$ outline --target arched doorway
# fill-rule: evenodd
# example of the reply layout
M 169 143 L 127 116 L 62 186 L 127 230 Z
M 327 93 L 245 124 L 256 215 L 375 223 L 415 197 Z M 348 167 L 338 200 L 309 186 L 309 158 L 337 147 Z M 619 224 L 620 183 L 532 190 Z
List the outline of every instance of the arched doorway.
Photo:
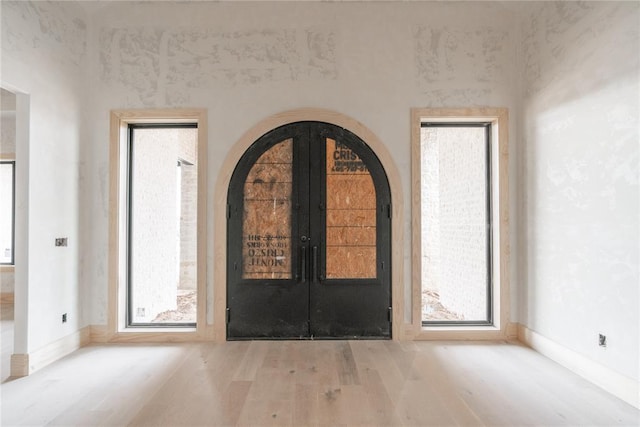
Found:
M 306 121 L 288 124 L 270 131 L 253 143 L 240 159 L 231 178 L 228 191 L 227 249 L 227 339 L 283 338 L 391 338 L 391 198 L 388 180 L 380 161 L 366 143 L 350 131 L 328 123 Z

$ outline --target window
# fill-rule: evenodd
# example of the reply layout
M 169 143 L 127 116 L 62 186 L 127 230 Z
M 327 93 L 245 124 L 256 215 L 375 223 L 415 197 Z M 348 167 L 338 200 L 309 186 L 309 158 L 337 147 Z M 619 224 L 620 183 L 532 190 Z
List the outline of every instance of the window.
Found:
M 130 339 L 131 333 L 140 333 L 148 337 L 152 334 L 181 333 L 193 340 L 193 335 L 202 335 L 205 329 L 206 271 L 206 200 L 201 190 L 206 183 L 206 132 L 204 110 L 129 111 L 112 111 L 111 159 L 110 244 L 110 310 L 109 327 L 112 340 L 123 334 Z
M 421 195 L 422 277 L 422 324 L 491 324 L 493 309 L 491 299 L 491 259 L 490 150 L 491 123 L 446 123 L 430 122 L 421 124 Z
M 507 113 L 505 109 L 487 109 L 472 110 L 417 109 L 413 111 L 413 181 L 420 187 L 414 190 L 413 212 L 414 218 L 413 239 L 414 267 L 414 322 L 425 338 L 433 331 L 462 330 L 494 330 L 504 334 L 508 317 L 508 233 L 507 210 L 508 200 L 507 181 Z
M 195 277 L 196 260 L 197 182 L 197 124 L 129 124 L 128 191 L 129 195 L 128 216 L 128 259 L 127 326 L 195 326 L 197 297 Z
M 14 265 L 14 260 L 15 224 L 14 219 L 15 203 L 15 161 L 1 161 L 0 164 L 0 264 L 5 265 Z

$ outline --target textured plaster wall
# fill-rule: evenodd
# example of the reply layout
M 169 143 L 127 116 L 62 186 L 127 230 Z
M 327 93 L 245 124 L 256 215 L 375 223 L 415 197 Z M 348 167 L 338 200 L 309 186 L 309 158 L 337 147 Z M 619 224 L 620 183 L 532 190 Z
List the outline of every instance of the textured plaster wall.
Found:
M 197 199 L 199 189 L 197 185 L 197 164 L 190 164 L 183 163 L 181 167 L 181 198 L 180 227 L 180 272 L 179 289 L 184 290 L 197 290 Z
M 523 220 L 521 230 L 523 241 L 520 261 L 523 280 L 520 321 L 531 329 L 562 345 L 638 381 L 640 323 L 639 314 L 639 168 L 639 51 L 640 6 L 637 2 L 585 3 L 560 2 L 537 4 L 529 8 L 523 31 L 523 153 L 524 163 L 522 191 Z M 608 345 L 606 349 L 598 347 L 598 333 L 607 335 Z
M 179 155 L 182 162 L 181 168 L 180 191 L 180 251 L 179 290 L 195 290 L 197 286 L 197 223 L 197 203 L 198 191 L 206 191 L 198 188 L 197 181 L 198 168 L 197 149 L 197 131 L 193 131 L 193 138 L 181 139 Z
M 427 289 L 439 293 L 441 286 L 441 253 L 440 249 L 441 237 L 440 216 L 440 169 L 439 165 L 440 151 L 440 146 L 435 138 L 429 138 L 429 129 L 421 128 L 421 165 L 423 171 L 421 175 L 421 222 L 422 228 L 421 232 L 422 240 L 422 281 L 423 291 Z M 426 320 L 425 316 L 426 306 L 423 300 L 422 305 L 422 320 Z
M 386 145 L 401 173 L 405 204 L 404 233 L 406 319 L 411 310 L 410 255 L 410 135 L 409 116 L 411 107 L 504 106 L 515 110 L 517 98 L 514 62 L 518 29 L 515 11 L 501 3 L 405 3 L 245 2 L 230 3 L 196 2 L 185 4 L 112 2 L 93 12 L 90 35 L 89 72 L 93 96 L 89 107 L 93 129 L 87 140 L 90 147 L 82 167 L 87 179 L 83 199 L 88 256 L 84 274 L 93 291 L 90 307 L 92 324 L 107 324 L 108 111 L 115 108 L 206 107 L 209 115 L 208 180 L 209 231 L 208 292 L 209 320 L 212 307 L 213 247 L 218 237 L 212 233 L 214 216 L 225 214 L 212 211 L 212 192 L 219 169 L 233 144 L 257 122 L 276 113 L 302 107 L 326 108 L 351 116 L 372 130 Z
M 2 19 L 1 41 L 2 45 L 2 85 L 21 93 L 30 95 L 30 119 L 28 144 L 16 147 L 16 160 L 24 172 L 28 169 L 28 192 L 25 216 L 29 230 L 28 238 L 17 243 L 27 248 L 28 265 L 18 263 L 16 270 L 16 297 L 26 298 L 27 313 L 22 313 L 22 306 L 16 310 L 16 353 L 28 353 L 77 330 L 86 324 L 83 309 L 84 286 L 79 282 L 80 258 L 79 218 L 80 204 L 78 164 L 80 156 L 80 132 L 83 121 L 82 112 L 86 103 L 82 96 L 84 76 L 83 69 L 86 47 L 86 23 L 83 10 L 77 3 L 61 3 L 4 1 L 0 4 Z M 55 237 L 68 237 L 69 246 L 65 248 L 54 248 Z M 26 269 L 24 282 L 18 283 L 18 269 Z M 62 325 L 61 314 L 68 313 L 68 322 Z

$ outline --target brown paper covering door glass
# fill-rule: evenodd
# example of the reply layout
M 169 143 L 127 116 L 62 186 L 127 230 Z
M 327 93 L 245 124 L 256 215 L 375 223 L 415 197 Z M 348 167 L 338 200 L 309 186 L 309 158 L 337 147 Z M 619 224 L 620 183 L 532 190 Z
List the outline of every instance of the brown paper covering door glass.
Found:
M 376 193 L 372 177 L 364 162 L 348 147 L 328 137 L 326 143 L 326 262 L 326 279 L 346 278 L 361 279 L 376 278 Z
M 292 185 L 292 139 L 287 139 L 275 145 L 263 154 L 253 166 L 247 176 L 244 186 L 244 205 L 242 229 L 242 237 L 243 279 L 292 279 L 291 258 L 291 207 Z

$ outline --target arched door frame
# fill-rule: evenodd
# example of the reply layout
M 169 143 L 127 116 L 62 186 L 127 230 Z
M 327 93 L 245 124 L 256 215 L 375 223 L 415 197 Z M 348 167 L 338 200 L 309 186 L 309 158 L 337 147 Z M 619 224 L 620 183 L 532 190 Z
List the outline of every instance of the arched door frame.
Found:
M 306 108 L 283 112 L 264 119 L 247 131 L 232 147 L 225 159 L 217 177 L 214 196 L 214 232 L 213 319 L 216 342 L 226 340 L 225 316 L 227 279 L 226 274 L 227 244 L 226 240 L 227 218 L 226 212 L 227 194 L 232 173 L 246 150 L 260 137 L 271 130 L 286 124 L 303 121 L 314 121 L 330 123 L 347 129 L 359 137 L 376 153 L 386 172 L 391 192 L 392 206 L 392 232 L 393 240 L 391 257 L 392 261 L 392 303 L 393 311 L 392 336 L 395 341 L 403 338 L 404 309 L 403 252 L 404 254 L 403 210 L 402 186 L 399 173 L 391 156 L 385 145 L 365 126 L 351 117 L 330 110 Z

